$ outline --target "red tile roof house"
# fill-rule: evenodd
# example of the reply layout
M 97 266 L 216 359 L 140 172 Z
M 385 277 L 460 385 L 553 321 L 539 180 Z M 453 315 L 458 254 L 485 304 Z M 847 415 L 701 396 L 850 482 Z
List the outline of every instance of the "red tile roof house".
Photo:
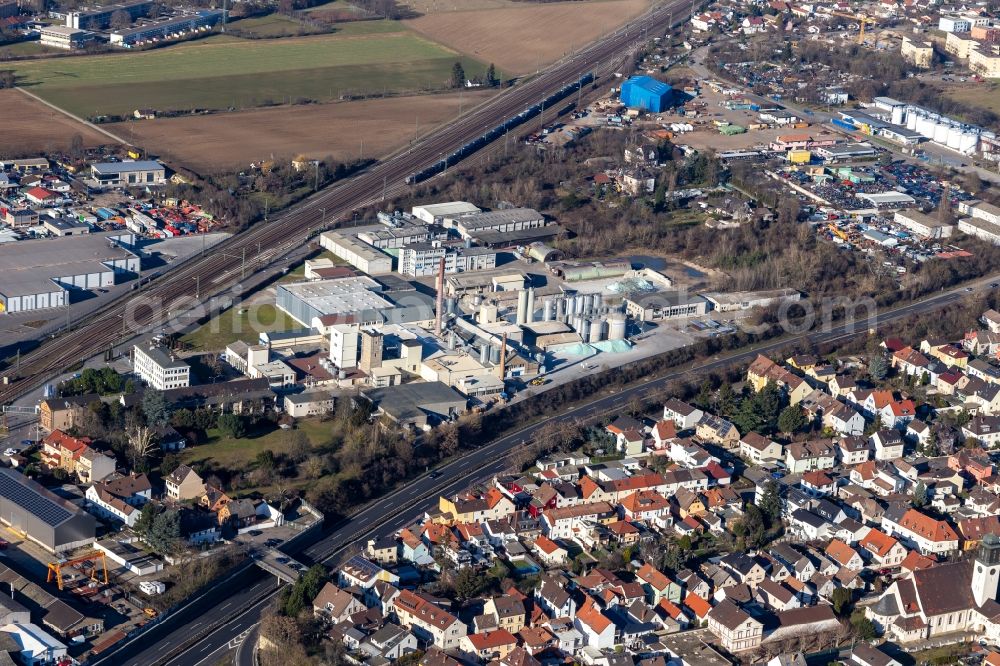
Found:
M 52 203 L 61 199 L 60 195 L 42 187 L 34 187 L 25 192 L 25 197 L 34 204 L 41 205 Z

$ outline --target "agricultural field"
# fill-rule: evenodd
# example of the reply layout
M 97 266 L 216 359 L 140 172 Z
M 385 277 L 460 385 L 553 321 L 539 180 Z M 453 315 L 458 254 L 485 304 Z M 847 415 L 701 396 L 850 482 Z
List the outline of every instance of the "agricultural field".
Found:
M 35 156 L 41 152 L 55 152 L 67 150 L 74 135 L 78 134 L 82 137 L 85 146 L 90 147 L 114 143 L 111 139 L 95 131 L 91 128 L 49 108 L 17 90 L 6 89 L 0 91 L 0 116 L 3 120 L 4 127 L 0 135 L 0 156 Z
M 125 135 L 152 153 L 199 173 L 228 170 L 264 159 L 285 157 L 290 159 L 300 154 L 319 159 L 330 155 L 339 160 L 350 160 L 359 157 L 364 140 L 364 156 L 381 157 L 404 145 L 417 134 L 423 134 L 443 122 L 456 117 L 461 106 L 466 110 L 490 97 L 491 91 L 468 92 L 415 96 L 404 99 L 392 98 L 262 109 L 226 114 L 182 117 L 108 125 L 109 131 Z
M 403 21 L 409 27 L 435 41 L 486 63 L 493 62 L 504 76 L 521 75 L 531 73 L 607 33 L 648 9 L 649 0 L 595 0 L 536 4 L 503 0 L 408 0 L 407 7 L 421 16 Z
M 972 106 L 982 108 L 1000 115 L 1000 83 L 989 81 L 981 83 L 974 83 L 970 82 L 966 83 L 952 84 L 937 84 L 945 96 L 958 102 Z
M 58 106 L 83 117 L 130 114 L 136 107 L 163 110 L 212 109 L 241 109 L 303 99 L 326 101 L 348 95 L 389 91 L 412 91 L 443 87 L 449 79 L 453 64 L 460 59 L 469 72 L 484 70 L 486 66 L 408 31 L 355 35 L 326 35 L 268 40 L 235 40 L 227 36 L 146 52 L 11 63 L 21 85 Z
M 227 34 L 243 37 L 270 38 L 297 36 L 327 32 L 326 30 L 309 25 L 304 22 L 282 14 L 271 14 L 264 16 L 245 18 L 232 21 L 227 25 Z

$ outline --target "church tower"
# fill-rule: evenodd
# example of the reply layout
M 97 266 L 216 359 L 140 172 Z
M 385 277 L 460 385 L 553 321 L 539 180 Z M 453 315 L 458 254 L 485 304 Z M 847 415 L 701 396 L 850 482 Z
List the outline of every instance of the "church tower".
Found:
M 978 549 L 974 563 L 972 583 L 972 591 L 976 603 L 979 607 L 988 600 L 996 600 L 1000 578 L 1000 536 L 989 534 L 984 536 Z

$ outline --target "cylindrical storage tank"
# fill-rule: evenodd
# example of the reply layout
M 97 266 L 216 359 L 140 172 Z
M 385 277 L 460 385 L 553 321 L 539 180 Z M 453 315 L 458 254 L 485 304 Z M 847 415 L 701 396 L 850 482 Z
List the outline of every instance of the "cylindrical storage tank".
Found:
M 968 155 L 973 153 L 978 149 L 979 143 L 979 136 L 975 131 L 968 130 L 963 132 L 960 138 L 960 144 L 958 150 L 964 154 Z
M 579 334 L 582 328 L 583 317 L 580 315 L 574 315 L 571 326 Z
M 580 325 L 577 329 L 578 334 L 580 335 L 582 340 L 587 341 L 589 337 L 591 329 L 591 320 L 583 316 L 580 320 Z
M 530 288 L 527 292 L 527 296 L 526 323 L 531 323 L 534 321 L 535 299 L 534 288 Z
M 554 309 L 554 304 L 552 298 L 545 300 L 543 304 L 543 321 L 552 321 L 553 317 Z
M 603 295 L 599 292 L 592 295 L 592 307 L 595 314 L 599 313 L 603 303 Z
M 482 304 L 483 299 L 481 295 L 475 295 L 473 298 L 472 302 L 474 307 L 477 308 Z
M 518 291 L 518 297 L 516 315 L 516 322 L 518 325 L 525 324 L 527 320 L 528 292 L 525 290 Z
M 951 127 L 950 123 L 938 122 L 935 126 L 934 137 L 934 142 L 941 144 L 946 144 Z
M 920 116 L 917 121 L 915 130 L 925 138 L 932 139 L 934 135 L 935 125 L 934 120 L 926 116 Z
M 609 330 L 608 335 L 608 340 L 624 340 L 626 335 L 626 319 L 624 315 L 620 313 L 612 313 L 608 319 Z
M 447 298 L 447 307 L 446 311 L 450 314 L 455 315 L 457 312 L 457 299 L 453 297 Z
M 490 346 L 484 342 L 480 348 L 480 355 L 479 360 L 482 365 L 484 365 L 489 361 L 489 356 Z
M 499 346 L 492 345 L 489 347 L 490 351 L 490 362 L 494 364 L 498 364 L 500 362 L 501 350 Z
M 891 122 L 896 125 L 902 125 L 904 121 L 904 107 L 900 106 L 896 106 L 892 108 L 891 117 Z
M 586 296 L 581 294 L 577 294 L 575 300 L 575 314 L 580 315 L 585 311 L 587 304 L 587 300 Z
M 593 343 L 600 342 L 603 338 L 603 321 L 599 318 L 593 318 L 590 323 L 590 329 L 588 333 L 588 342 Z
M 566 311 L 566 298 L 559 298 L 556 302 L 556 316 L 557 320 L 561 321 L 565 321 Z
M 906 118 L 906 128 L 912 131 L 916 131 L 916 128 L 918 120 L 918 113 L 912 110 L 907 113 Z
M 953 126 L 949 128 L 946 143 L 947 147 L 958 151 L 961 141 L 961 137 L 964 130 L 959 126 Z

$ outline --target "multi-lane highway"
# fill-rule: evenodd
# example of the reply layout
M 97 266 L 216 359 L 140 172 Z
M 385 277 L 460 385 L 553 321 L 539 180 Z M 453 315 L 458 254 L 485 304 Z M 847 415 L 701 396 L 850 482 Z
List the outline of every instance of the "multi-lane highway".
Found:
M 44 382 L 51 374 L 131 337 L 145 327 L 155 326 L 169 318 L 164 305 L 175 311 L 197 304 L 191 287 L 198 283 L 201 300 L 226 291 L 247 275 L 267 267 L 307 241 L 311 233 L 326 223 L 334 223 L 354 209 L 377 201 L 385 194 L 393 195 L 405 188 L 405 177 L 439 160 L 500 123 L 515 116 L 588 72 L 606 77 L 644 37 L 662 33 L 675 15 L 679 19 L 690 4 L 677 0 L 668 0 L 609 36 L 570 55 L 532 79 L 508 89 L 482 105 L 422 139 L 409 150 L 403 151 L 358 175 L 314 195 L 267 224 L 260 224 L 216 247 L 208 256 L 192 259 L 151 284 L 142 294 L 131 295 L 105 308 L 74 329 L 20 357 L 20 380 L 11 367 L 0 374 L 12 383 L 0 386 L 0 405 L 8 403 Z
M 478 481 L 488 479 L 508 467 L 507 455 L 518 445 L 532 440 L 543 424 L 536 423 L 488 443 L 441 468 L 435 478 L 425 475 L 411 482 L 393 494 L 374 502 L 298 556 L 303 561 L 334 563 L 347 547 L 396 532 L 426 510 L 435 507 L 438 495 L 451 495 Z M 196 618 L 180 627 L 174 626 L 155 631 L 141 641 L 142 649 L 132 646 L 125 654 L 97 664 L 196 666 L 212 663 L 247 639 L 264 605 L 276 592 L 276 580 L 261 573 L 214 606 L 199 610 Z M 795 343 L 811 342 L 817 344 L 836 342 L 867 333 L 869 326 L 885 324 L 919 313 L 929 312 L 962 300 L 966 287 L 941 293 L 879 314 L 875 320 L 839 325 L 830 329 L 781 338 L 753 348 L 739 351 L 678 369 L 660 377 L 632 385 L 619 391 L 609 391 L 547 420 L 589 422 L 620 411 L 637 398 L 650 394 L 671 381 L 717 370 L 733 364 L 746 363 L 759 353 L 768 354 Z M 253 651 L 249 647 L 236 651 L 240 664 L 248 664 Z M 976 288 L 982 288 L 996 277 L 978 281 Z

